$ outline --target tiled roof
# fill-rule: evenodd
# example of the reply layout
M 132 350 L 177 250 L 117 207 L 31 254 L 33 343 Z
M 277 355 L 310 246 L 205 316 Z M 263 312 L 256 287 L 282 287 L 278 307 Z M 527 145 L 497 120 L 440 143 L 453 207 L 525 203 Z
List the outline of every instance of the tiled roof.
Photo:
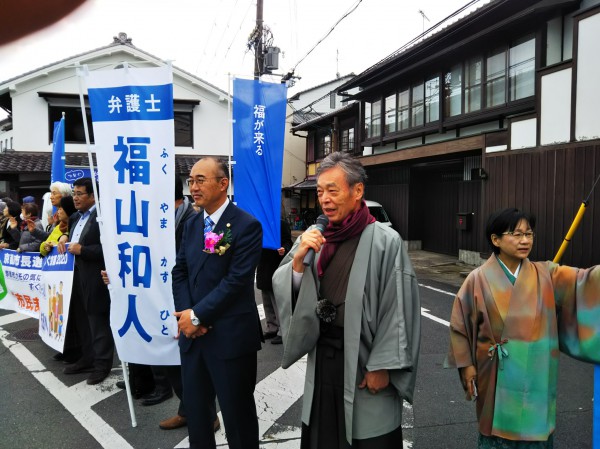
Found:
M 45 173 L 50 174 L 51 170 L 51 152 L 32 153 L 20 152 L 9 152 L 0 154 L 0 174 L 37 173 Z M 176 155 L 175 160 L 175 172 L 184 175 L 188 175 L 193 165 L 199 158 L 199 156 Z M 66 153 L 66 166 L 88 166 L 88 154 L 82 153 L 70 154 Z M 92 161 L 96 164 L 95 154 Z

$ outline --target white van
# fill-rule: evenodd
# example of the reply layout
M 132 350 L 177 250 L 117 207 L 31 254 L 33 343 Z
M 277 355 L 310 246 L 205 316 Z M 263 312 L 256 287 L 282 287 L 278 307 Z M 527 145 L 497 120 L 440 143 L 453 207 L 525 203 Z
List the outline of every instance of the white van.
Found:
M 387 226 L 393 226 L 385 210 L 381 204 L 370 200 L 365 200 L 366 204 L 369 209 L 370 213 L 374 216 L 376 220 Z

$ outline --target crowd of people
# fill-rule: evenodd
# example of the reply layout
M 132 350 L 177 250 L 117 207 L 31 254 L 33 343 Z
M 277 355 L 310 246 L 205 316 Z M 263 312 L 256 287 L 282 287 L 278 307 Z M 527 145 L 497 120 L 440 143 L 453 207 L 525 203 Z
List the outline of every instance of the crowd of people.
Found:
M 177 414 L 159 423 L 165 430 L 188 426 L 190 448 L 215 448 L 214 432 L 220 427 L 217 400 L 224 420 L 230 449 L 259 448 L 258 421 L 254 395 L 257 371 L 257 353 L 265 339 L 284 346 L 282 365 L 285 369 L 308 354 L 302 413 L 301 449 L 402 448 L 402 401 L 412 402 L 418 365 L 420 336 L 420 305 L 418 283 L 403 240 L 394 230 L 375 221 L 363 200 L 367 174 L 359 161 L 344 153 L 334 152 L 322 161 L 317 172 L 317 195 L 325 224 L 310 227 L 293 244 L 287 222 L 281 220 L 281 248 L 262 248 L 262 224 L 228 200 L 228 167 L 224 161 L 207 156 L 193 165 L 188 182 L 192 203 L 184 195 L 181 181 L 175 181 L 176 261 L 172 274 L 174 308 L 178 323 L 181 366 L 130 365 L 130 382 L 142 405 L 155 405 L 177 394 L 179 401 Z M 479 425 L 478 448 L 552 448 L 555 428 L 557 367 L 559 350 L 586 362 L 600 363 L 600 267 L 581 269 L 528 260 L 535 236 L 535 216 L 511 207 L 491 215 L 484 233 L 493 252 L 488 261 L 469 275 L 455 298 L 450 324 L 450 347 L 445 366 L 457 368 L 467 399 L 474 401 Z M 91 179 L 76 180 L 73 188 L 60 182 L 51 184 L 51 202 L 57 209 L 47 229 L 42 229 L 35 204 L 4 198 L 0 204 L 0 248 L 37 252 L 43 257 L 55 246 L 76 256 L 74 287 L 64 352 L 54 357 L 67 363 L 65 374 L 89 372 L 88 385 L 104 381 L 112 366 L 114 347 L 108 317 L 110 307 Z M 255 303 L 255 279 L 264 305 L 267 327 L 263 330 Z

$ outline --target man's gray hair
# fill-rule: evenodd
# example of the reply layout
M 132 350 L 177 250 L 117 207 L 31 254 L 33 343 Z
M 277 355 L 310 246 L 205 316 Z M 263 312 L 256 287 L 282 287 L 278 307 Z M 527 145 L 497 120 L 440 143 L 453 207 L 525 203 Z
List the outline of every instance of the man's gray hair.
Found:
M 317 179 L 322 172 L 337 167 L 341 168 L 344 172 L 349 186 L 353 186 L 358 183 L 366 184 L 367 176 L 366 171 L 360 162 L 349 154 L 341 151 L 337 151 L 330 154 L 322 161 L 317 171 Z
M 70 184 L 56 181 L 58 182 L 55 182 L 51 183 L 50 187 L 50 191 L 55 190 L 56 190 L 60 193 L 62 197 L 68 196 L 72 196 L 72 189 L 70 185 Z

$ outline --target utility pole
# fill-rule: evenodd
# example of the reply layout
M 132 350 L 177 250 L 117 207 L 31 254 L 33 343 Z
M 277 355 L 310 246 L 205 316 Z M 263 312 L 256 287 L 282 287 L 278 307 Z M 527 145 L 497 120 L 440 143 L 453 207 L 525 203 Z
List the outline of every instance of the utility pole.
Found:
M 257 43 L 255 49 L 255 65 L 254 78 L 258 80 L 264 72 L 264 65 L 263 42 L 263 0 L 257 0 L 256 25 L 256 29 Z

